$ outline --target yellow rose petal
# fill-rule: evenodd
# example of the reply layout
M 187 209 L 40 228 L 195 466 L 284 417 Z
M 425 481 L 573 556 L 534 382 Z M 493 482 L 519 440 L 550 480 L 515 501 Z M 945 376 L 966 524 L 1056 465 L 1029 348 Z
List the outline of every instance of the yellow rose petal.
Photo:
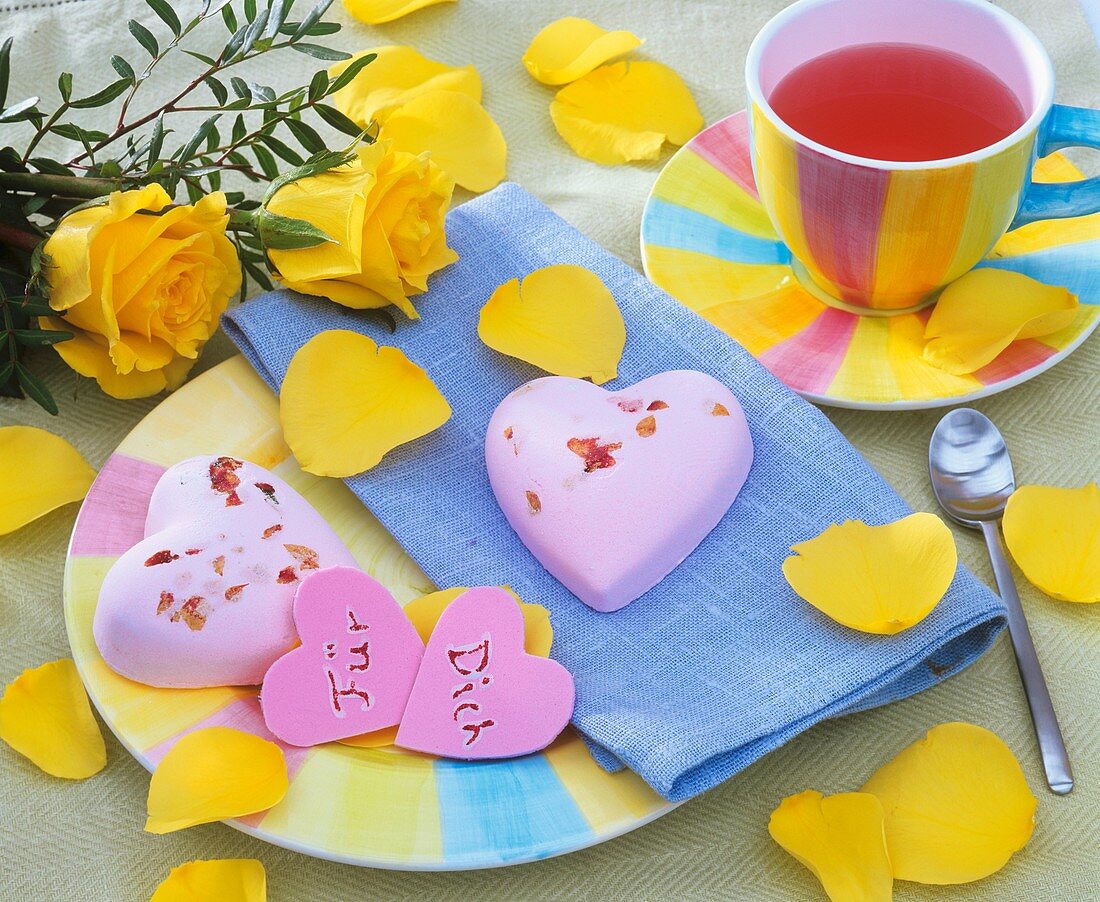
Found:
M 563 85 L 578 79 L 604 63 L 641 45 L 643 41 L 628 31 L 607 31 L 591 21 L 575 17 L 565 17 L 548 24 L 534 38 L 521 59 L 529 72 L 536 80 L 549 85 Z
M 1047 285 L 1019 273 L 984 266 L 969 272 L 945 288 L 935 305 L 925 328 L 926 343 L 922 354 L 927 361 L 951 374 L 960 375 L 972 373 L 991 362 L 1014 341 L 1048 335 L 1072 324 L 1077 312 L 1078 299 L 1063 287 Z
M 162 834 L 199 824 L 243 816 L 271 808 L 283 798 L 289 786 L 283 752 L 277 745 L 253 734 L 226 727 L 209 727 L 196 730 L 181 737 L 158 764 L 151 778 L 147 802 L 148 814 L 145 831 Z
M 390 22 L 423 8 L 445 2 L 454 2 L 454 0 L 344 0 L 344 4 L 347 9 L 356 19 L 367 24 L 381 24 Z
M 302 469 L 315 475 L 345 477 L 373 468 L 389 450 L 434 431 L 450 419 L 451 407 L 424 370 L 409 360 L 397 347 L 380 347 L 368 337 L 346 330 L 332 330 L 320 333 L 299 349 L 292 359 L 280 390 L 280 417 L 285 438 Z
M 815 875 L 832 902 L 871 902 L 891 899 L 893 879 L 885 842 L 882 805 L 874 795 L 860 792 L 843 793 L 825 797 L 820 792 L 808 790 L 784 799 L 771 815 L 768 830 L 773 839 Z
M 439 618 L 445 609 L 453 600 L 466 591 L 467 587 L 456 587 L 437 591 L 410 601 L 403 610 L 416 629 L 422 641 L 426 644 Z M 525 635 L 524 647 L 527 654 L 548 658 L 552 642 L 553 633 L 548 610 L 540 605 L 521 601 L 510 588 L 504 587 L 519 602 L 524 619 Z M 391 727 L 338 741 L 342 744 L 365 748 L 371 748 L 392 745 L 396 737 L 398 727 Z
M 1078 488 L 1064 488 L 1049 486 L 1022 486 L 1009 498 L 1003 520 L 1005 540 L 1017 564 L 1031 583 L 1052 597 L 1070 602 L 1093 603 L 1100 601 L 1100 488 L 1095 482 Z
M 875 634 L 893 635 L 923 620 L 946 593 L 957 567 L 957 552 L 951 531 L 937 516 L 921 512 L 879 527 L 852 520 L 830 526 L 816 537 L 792 546 L 793 555 L 784 560 L 783 571 L 789 584 L 799 596 L 836 621 L 851 628 Z
M 355 55 L 352 59 L 334 64 L 329 70 L 329 76 L 335 78 L 355 59 L 367 53 L 376 54 L 376 58 L 357 74 L 351 82 L 333 95 L 333 103 L 340 111 L 364 127 L 374 121 L 382 124 L 395 109 L 425 93 L 441 90 L 463 93 L 479 104 L 482 98 L 482 87 L 479 74 L 472 65 L 454 67 L 425 57 L 409 45 L 391 45 L 371 49 Z
M 47 773 L 61 778 L 79 780 L 88 778 L 103 769 L 106 763 L 106 750 L 101 731 L 92 713 L 87 694 L 72 659 L 61 659 L 25 671 L 7 686 L 0 701 L 0 738 Z
M 391 142 L 394 150 L 417 154 L 426 151 L 430 152 L 432 161 L 451 176 L 457 184 L 474 192 L 486 191 L 497 185 L 505 176 L 507 147 L 501 130 L 480 103 L 464 93 L 440 90 L 422 94 L 394 110 L 382 127 L 380 137 Z
M 997 871 L 1028 842 L 1033 830 L 1036 801 L 1012 752 L 997 735 L 984 728 L 964 723 L 945 723 L 934 728 L 874 774 L 861 791 L 877 796 L 883 805 L 887 848 L 895 878 L 933 884 L 956 884 L 978 880 Z
M 173 868 L 166 879 L 159 885 L 150 898 L 150 902 L 266 902 L 267 896 L 265 868 L 257 859 L 221 859 L 217 860 L 195 860 Z
M 556 375 L 591 378 L 598 385 L 615 378 L 626 338 L 624 321 L 613 296 L 598 276 L 586 268 L 569 264 L 558 264 L 535 270 L 521 281 L 513 279 L 497 288 L 480 311 L 478 335 L 484 343 L 498 352 L 523 360 Z
M 560 90 L 550 106 L 551 117 L 559 134 L 579 156 L 601 164 L 612 165 L 635 160 L 657 159 L 665 141 L 675 145 L 683 145 L 702 128 L 704 121 L 687 87 L 677 73 L 659 62 L 639 62 L 622 62 L 601 67 Z
M 83 499 L 97 474 L 67 441 L 43 429 L 26 426 L 0 427 L 0 535 L 9 533 L 59 507 Z

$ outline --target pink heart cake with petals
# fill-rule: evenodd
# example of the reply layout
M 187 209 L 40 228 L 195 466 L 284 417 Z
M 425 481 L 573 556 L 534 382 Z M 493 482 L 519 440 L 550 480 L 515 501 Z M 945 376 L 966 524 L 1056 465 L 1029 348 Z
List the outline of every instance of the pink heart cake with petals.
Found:
M 401 720 L 418 670 L 424 647 L 419 635 L 389 591 L 367 574 L 352 567 L 336 567 L 312 572 L 299 585 L 293 607 L 294 621 L 302 644 L 276 660 L 264 677 L 260 698 L 266 725 L 278 738 L 293 746 L 310 746 L 393 726 Z
M 550 573 L 592 609 L 604 612 L 620 609 L 660 582 L 693 551 L 725 515 L 747 478 L 754 450 L 743 410 L 734 395 L 717 380 L 699 371 L 668 371 L 613 392 L 575 378 L 547 377 L 530 381 L 506 397 L 495 410 L 487 427 L 485 456 L 490 483 L 502 511 L 519 538 Z
M 296 491 L 269 471 L 247 461 L 225 456 L 201 456 L 184 461 L 165 471 L 152 494 L 146 521 L 145 538 L 116 561 L 102 584 L 93 624 L 93 636 L 106 663 L 121 675 L 153 686 L 191 688 L 230 685 L 258 685 L 271 664 L 298 642 L 291 609 L 298 584 L 312 571 L 336 565 L 356 566 L 354 558 L 325 521 Z
M 524 619 L 519 605 L 508 592 L 498 587 L 477 587 L 464 592 L 444 610 L 429 639 L 395 742 L 399 747 L 462 760 L 505 758 L 532 753 L 546 747 L 561 733 L 573 713 L 574 683 L 570 673 L 554 660 L 528 655 L 524 650 Z

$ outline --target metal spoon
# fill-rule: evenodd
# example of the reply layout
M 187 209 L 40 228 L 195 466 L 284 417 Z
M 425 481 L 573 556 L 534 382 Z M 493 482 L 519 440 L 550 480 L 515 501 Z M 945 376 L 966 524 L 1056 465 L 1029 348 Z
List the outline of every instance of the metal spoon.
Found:
M 929 461 L 931 481 L 937 500 L 951 518 L 962 525 L 982 530 L 987 545 L 1000 595 L 1006 606 L 1009 631 L 1021 679 L 1028 702 L 1049 787 L 1055 794 L 1069 794 L 1074 785 L 1066 748 L 1005 554 L 999 523 L 1009 497 L 1015 490 L 1014 474 L 1004 439 L 994 424 L 986 417 L 973 409 L 959 408 L 945 415 L 935 429 L 930 442 Z

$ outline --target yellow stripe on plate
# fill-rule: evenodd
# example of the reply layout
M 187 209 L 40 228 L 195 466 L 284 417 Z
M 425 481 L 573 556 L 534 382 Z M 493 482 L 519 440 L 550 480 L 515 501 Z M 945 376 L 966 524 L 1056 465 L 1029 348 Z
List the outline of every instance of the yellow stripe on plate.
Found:
M 668 170 L 656 184 L 653 193 L 654 197 L 692 210 L 726 224 L 739 231 L 770 240 L 778 240 L 777 234 L 761 204 L 728 176 L 688 148 L 680 153 L 668 164 Z
M 566 788 L 594 832 L 600 834 L 612 832 L 649 815 L 669 804 L 655 793 L 639 776 L 627 768 L 613 774 L 606 773 L 595 761 L 578 735 L 569 730 L 543 753 L 560 781 Z
M 255 694 L 255 688 L 239 687 L 222 687 L 206 689 L 154 689 L 118 675 L 103 660 L 95 643 L 92 630 L 95 609 L 103 580 L 116 559 L 112 557 L 74 557 L 69 559 L 66 577 L 66 624 L 73 653 L 88 688 L 105 718 L 131 748 L 140 753 L 162 742 L 240 698 Z
M 804 289 L 792 278 L 790 282 L 770 293 L 746 301 L 734 301 L 714 306 L 702 313 L 704 317 L 733 338 L 756 358 L 775 345 L 801 332 L 823 313 L 826 307 Z
M 144 418 L 139 427 L 123 440 L 116 452 L 167 467 L 195 455 L 217 453 L 240 456 L 269 469 L 290 455 L 282 436 L 276 396 L 244 358 L 237 356 L 200 375 L 182 390 L 169 396 Z M 216 434 L 195 424 L 217 422 L 219 426 Z M 212 405 L 219 413 L 211 412 Z
M 1079 338 L 1084 331 L 1088 328 L 1088 324 L 1100 317 L 1100 305 L 1080 304 L 1073 322 L 1059 331 L 1033 339 L 1043 344 L 1060 351 Z
M 888 355 L 898 386 L 901 398 L 907 400 L 920 400 L 949 397 L 979 390 L 983 384 L 971 375 L 954 376 L 930 364 L 923 359 L 924 335 L 924 323 L 916 313 L 889 317 L 885 320 L 889 325 Z
M 656 245 L 646 245 L 644 250 L 647 272 L 653 282 L 676 297 L 679 302 L 702 314 L 707 308 L 734 300 L 755 298 L 762 294 L 775 290 L 792 281 L 794 277 L 790 266 L 775 264 L 750 264 L 728 261 L 701 252 Z
M 881 402 L 896 401 L 899 397 L 899 386 L 894 372 L 887 356 L 889 343 L 890 329 L 887 317 L 860 316 L 841 365 L 828 388 L 828 394 L 834 397 L 860 401 Z
M 297 772 L 284 799 L 267 813 L 260 825 L 262 832 L 336 856 L 362 858 L 401 865 L 417 863 L 438 863 L 443 859 L 441 827 L 432 758 L 382 749 L 362 749 L 330 744 L 317 748 Z

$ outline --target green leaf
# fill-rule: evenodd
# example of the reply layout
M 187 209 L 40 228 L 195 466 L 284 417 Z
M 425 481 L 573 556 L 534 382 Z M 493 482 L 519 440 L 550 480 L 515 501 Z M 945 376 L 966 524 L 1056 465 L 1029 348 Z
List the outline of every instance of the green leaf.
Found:
M 181 161 L 185 161 L 191 158 L 206 139 L 222 114 L 218 113 L 207 118 L 196 130 L 191 137 L 173 156 Z
M 326 71 L 323 68 L 314 74 L 309 84 L 307 96 L 310 101 L 315 101 L 320 99 L 328 92 L 329 84 L 329 79 Z
M 233 76 L 229 81 L 234 92 L 238 97 L 247 101 L 251 102 L 253 96 L 247 82 L 243 79 L 237 76 Z
M 352 55 L 346 52 L 328 48 L 316 44 L 299 42 L 291 43 L 291 48 L 299 52 L 324 61 L 340 61 L 350 59 Z
M 108 136 L 105 132 L 84 129 L 72 123 L 60 123 L 51 127 L 50 131 L 70 140 L 91 143 L 97 143 Z
M 0 170 L 11 172 L 28 172 L 29 170 L 23 163 L 20 154 L 11 147 L 7 146 L 0 149 Z
M 156 14 L 172 31 L 174 35 L 178 37 L 181 33 L 182 27 L 179 19 L 169 3 L 164 0 L 146 0 L 147 4 Z
M 368 65 L 376 59 L 377 54 L 371 53 L 356 58 L 332 81 L 327 90 L 326 94 L 332 94 L 349 84 L 359 73 L 364 67 Z
M 247 21 L 251 22 L 255 20 L 257 12 L 257 7 L 256 0 L 244 0 L 244 4 L 243 7 L 245 16 Z
M 40 172 L 51 174 L 67 176 L 73 176 L 74 172 L 66 166 L 58 162 L 48 158 L 36 157 L 28 161 Z
M 251 23 L 246 30 L 238 52 L 241 57 L 246 56 L 251 50 L 265 27 L 268 14 L 268 10 L 262 10 Z
M 330 35 L 341 31 L 341 24 L 334 22 L 325 22 L 321 21 L 316 23 L 303 33 L 302 37 L 307 36 L 318 37 Z M 281 33 L 288 35 L 294 35 L 297 31 L 301 23 L 297 22 L 287 22 L 281 29 Z
M 335 108 L 325 104 L 315 104 L 314 109 L 318 116 L 330 126 L 345 134 L 359 138 L 365 132 L 359 125 Z
M 73 78 L 72 73 L 62 72 L 58 79 L 58 89 L 63 101 L 68 102 L 71 98 Z
M 152 129 L 147 156 L 150 165 L 160 159 L 165 134 L 164 123 L 164 112 L 161 112 L 155 121 Z
M 311 154 L 326 150 L 326 144 L 317 132 L 309 125 L 299 120 L 289 118 L 284 120 L 285 124 L 301 145 Z
M 30 347 L 41 347 L 48 346 L 74 338 L 73 333 L 68 332 L 33 329 L 15 329 L 11 331 L 18 344 Z
M 214 76 L 210 75 L 205 79 L 205 83 L 219 104 L 225 104 L 228 99 L 228 91 L 224 84 Z
M 0 108 L 3 108 L 6 100 L 10 76 L 10 55 L 14 39 L 13 37 L 8 37 L 0 48 Z
M 290 42 L 294 43 L 298 41 L 303 37 L 317 24 L 327 11 L 333 0 L 320 0 L 304 18 L 290 38 Z
M 244 119 L 243 114 L 238 114 L 234 121 L 231 134 L 231 144 L 239 144 L 245 137 L 247 133 L 247 127 Z
M 30 296 L 11 301 L 12 305 L 27 316 L 56 316 L 60 313 L 52 309 L 44 298 L 34 296 Z
M 111 56 L 111 65 L 120 76 L 128 79 L 132 82 L 136 80 L 136 74 L 132 67 L 125 59 L 118 55 Z
M 283 142 L 269 134 L 261 134 L 258 139 L 278 156 L 295 167 L 304 164 L 304 158 Z
M 259 144 L 251 144 L 251 149 L 257 160 L 260 166 L 261 170 L 268 178 L 273 179 L 277 178 L 279 174 L 279 168 L 272 154 Z
M 247 262 L 243 262 L 250 276 L 265 290 L 272 291 L 273 285 L 269 275 L 265 270 L 253 263 Z
M 227 206 L 233 207 L 245 200 L 245 194 L 241 191 L 230 191 L 225 194 Z
M 209 66 L 216 66 L 217 62 L 211 57 L 201 53 L 181 48 L 182 52 L 200 61 Z
M 267 249 L 293 249 L 311 247 L 335 241 L 328 234 L 304 220 L 280 216 L 262 208 L 256 214 L 255 218 L 260 238 Z
M 189 202 L 193 204 L 197 203 L 205 195 L 201 188 L 201 187 L 190 181 L 185 181 L 184 183 Z
M 12 122 L 30 118 L 29 111 L 34 110 L 39 101 L 39 97 L 31 97 L 10 106 L 0 112 L 0 123 L 5 122 Z
M 270 87 L 253 82 L 249 82 L 249 86 L 250 90 L 254 97 L 258 98 L 265 103 L 275 103 L 277 99 L 273 89 Z
M 157 40 L 150 30 L 136 20 L 132 19 L 128 21 L 128 29 L 132 35 L 145 50 L 149 53 L 151 57 L 156 58 L 159 54 L 159 46 Z
M 8 394 L 4 389 L 11 380 L 14 372 L 15 360 L 9 360 L 0 366 L 0 394 Z
M 291 7 L 293 0 L 269 0 L 269 8 L 267 22 L 262 37 L 270 39 L 275 37 L 279 32 Z
M 50 414 L 57 415 L 58 408 L 52 396 L 44 383 L 20 362 L 16 362 L 14 367 L 17 379 L 24 392 Z
M 238 24 L 235 13 L 230 3 L 221 8 L 222 17 L 227 29 L 232 33 L 236 33 L 238 29 Z
M 121 78 L 92 95 L 71 102 L 71 106 L 76 109 L 85 109 L 103 106 L 117 98 L 132 85 L 128 78 Z
M 25 202 L 22 207 L 23 214 L 28 217 L 39 211 L 50 199 L 48 195 L 40 195 L 32 197 Z

